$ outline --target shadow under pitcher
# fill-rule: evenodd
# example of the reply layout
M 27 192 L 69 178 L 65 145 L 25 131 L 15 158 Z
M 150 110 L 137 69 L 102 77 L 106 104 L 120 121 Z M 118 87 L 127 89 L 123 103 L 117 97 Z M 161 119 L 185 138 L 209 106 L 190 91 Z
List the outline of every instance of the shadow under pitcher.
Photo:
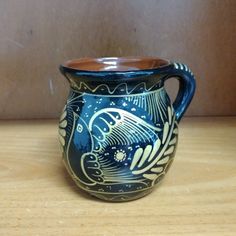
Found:
M 67 61 L 60 66 L 60 72 L 68 79 L 70 86 L 70 92 L 61 116 L 59 126 L 59 137 L 63 152 L 63 161 L 70 175 L 79 187 L 94 196 L 107 201 L 128 201 L 142 197 L 151 192 L 156 185 L 161 181 L 169 169 L 174 157 L 178 140 L 178 124 L 190 103 L 195 92 L 195 80 L 193 74 L 186 65 L 152 57 L 111 57 L 107 58 L 85 58 Z M 174 77 L 179 80 L 179 89 L 176 100 L 172 104 L 164 86 L 166 80 Z

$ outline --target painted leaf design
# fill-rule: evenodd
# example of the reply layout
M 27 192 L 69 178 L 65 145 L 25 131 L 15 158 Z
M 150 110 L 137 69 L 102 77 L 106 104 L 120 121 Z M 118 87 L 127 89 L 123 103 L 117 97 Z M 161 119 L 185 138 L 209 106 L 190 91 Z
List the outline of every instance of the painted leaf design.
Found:
M 165 143 L 169 130 L 169 123 L 167 122 L 166 121 L 164 125 L 163 132 L 162 143 Z
M 177 140 L 177 138 L 175 136 L 169 143 L 169 145 L 173 145 L 176 144 Z
M 149 156 L 152 150 L 152 146 L 151 145 L 147 145 L 143 152 L 142 158 L 141 159 L 138 165 L 138 167 L 141 167 L 147 159 Z
M 156 168 L 152 168 L 151 171 L 155 173 L 160 173 L 165 169 L 162 167 L 154 167 Z
M 135 167 L 142 156 L 143 150 L 142 148 L 138 148 L 135 153 L 133 159 L 132 164 L 131 162 L 130 170 L 133 170 L 134 168 Z
M 166 164 L 169 160 L 169 156 L 167 156 L 165 157 L 156 163 L 159 165 Z
M 138 148 L 135 153 L 133 159 L 132 164 L 131 162 L 130 170 L 133 170 L 136 166 L 136 169 L 143 167 L 152 161 L 159 149 L 161 144 L 160 140 L 159 139 L 152 145 L 148 145 L 144 148 L 146 149 L 140 148 Z
M 174 146 L 169 147 L 165 152 L 164 155 L 168 155 L 172 154 L 174 150 Z
M 171 106 L 170 108 L 168 105 L 168 118 L 169 126 L 171 124 L 172 112 Z

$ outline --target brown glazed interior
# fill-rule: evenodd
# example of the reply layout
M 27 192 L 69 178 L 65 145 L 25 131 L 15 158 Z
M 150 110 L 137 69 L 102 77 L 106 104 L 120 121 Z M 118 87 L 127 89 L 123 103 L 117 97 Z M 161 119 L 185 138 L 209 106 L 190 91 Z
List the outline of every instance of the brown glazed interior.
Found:
M 84 58 L 72 60 L 68 61 L 63 64 L 63 66 L 68 68 L 73 69 L 85 71 L 92 71 L 96 72 L 101 71 L 124 71 L 145 70 L 156 69 L 160 67 L 168 65 L 170 63 L 166 60 L 160 59 L 161 58 L 151 57 L 107 57 L 103 58 Z

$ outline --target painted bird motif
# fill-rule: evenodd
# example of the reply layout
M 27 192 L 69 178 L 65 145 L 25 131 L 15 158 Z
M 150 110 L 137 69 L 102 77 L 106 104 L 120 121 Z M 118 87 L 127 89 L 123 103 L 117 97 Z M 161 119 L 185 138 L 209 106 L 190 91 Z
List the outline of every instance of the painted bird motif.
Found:
M 164 123 L 164 134 L 163 127 L 159 127 L 154 125 L 149 121 L 142 119 L 128 109 L 123 109 L 116 107 L 107 106 L 98 111 L 88 114 L 88 109 L 81 108 L 82 112 L 78 113 L 74 112 L 71 104 L 66 107 L 68 115 L 67 119 L 71 127 L 70 136 L 68 139 L 67 152 L 67 161 L 74 175 L 78 177 L 80 182 L 90 186 L 100 184 L 114 184 L 131 183 L 129 184 L 141 183 L 149 180 L 153 181 L 164 168 L 155 166 L 163 155 L 159 154 L 165 145 L 164 139 L 171 137 L 173 129 L 173 125 L 169 122 Z M 164 157 L 163 165 L 169 160 L 165 158 Z M 91 110 L 94 111 L 94 105 Z M 169 150 L 172 152 L 175 150 Z

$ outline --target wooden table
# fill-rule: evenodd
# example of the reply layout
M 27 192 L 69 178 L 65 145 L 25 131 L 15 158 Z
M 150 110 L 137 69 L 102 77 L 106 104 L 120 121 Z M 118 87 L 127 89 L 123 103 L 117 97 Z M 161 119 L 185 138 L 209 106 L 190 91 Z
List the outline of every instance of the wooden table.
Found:
M 134 235 L 163 235 L 167 234 L 176 235 L 236 235 L 236 117 L 227 118 L 185 118 L 180 126 L 180 140 L 175 160 L 170 171 L 161 185 L 151 194 L 141 199 L 125 203 L 108 203 L 97 200 L 79 191 L 66 172 L 62 164 L 59 146 L 57 140 L 57 126 L 56 121 L 0 121 L 0 236 L 17 235 L 27 236 L 48 235 L 100 235 L 106 236 L 115 235 L 119 236 Z

